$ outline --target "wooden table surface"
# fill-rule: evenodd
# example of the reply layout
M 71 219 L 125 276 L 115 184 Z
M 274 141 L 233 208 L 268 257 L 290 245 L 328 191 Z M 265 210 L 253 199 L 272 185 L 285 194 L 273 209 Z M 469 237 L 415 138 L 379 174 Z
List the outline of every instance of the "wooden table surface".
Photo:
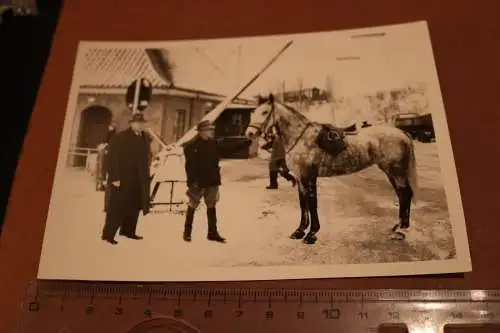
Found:
M 473 272 L 462 275 L 391 278 L 372 278 L 271 282 L 266 284 L 271 287 L 380 288 L 500 288 L 500 220 L 496 209 L 499 204 L 500 132 L 500 4 L 497 0 L 421 0 L 337 1 L 333 0 L 289 1 L 255 0 L 251 2 L 226 0 L 200 1 L 187 0 L 179 1 L 151 0 L 137 2 L 129 1 L 69 0 L 62 13 L 32 119 L 13 189 L 0 249 L 0 306 L 2 332 L 15 332 L 23 293 L 29 281 L 35 279 L 60 138 L 68 97 L 77 45 L 80 40 L 159 40 L 257 35 L 276 33 L 292 33 L 351 28 L 399 23 L 418 20 L 428 20 L 459 177 L 471 249 Z

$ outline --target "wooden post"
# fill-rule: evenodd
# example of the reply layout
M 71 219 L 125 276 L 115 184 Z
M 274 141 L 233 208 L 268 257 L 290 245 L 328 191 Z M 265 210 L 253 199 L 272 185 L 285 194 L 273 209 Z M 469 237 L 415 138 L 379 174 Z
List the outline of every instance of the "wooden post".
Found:
M 332 119 L 335 124 L 336 120 L 336 101 L 334 96 L 332 78 L 331 79 L 331 74 L 327 74 L 326 76 L 325 89 L 327 96 L 326 100 L 329 105 L 330 105 L 332 114 Z
M 302 113 L 303 109 L 302 101 L 303 85 L 303 81 L 302 77 L 299 77 L 298 82 L 298 101 L 299 109 Z
M 138 110 L 139 102 L 139 96 L 141 85 L 141 80 L 140 78 L 136 80 L 134 95 L 132 110 L 132 113 L 133 115 L 139 112 Z
M 240 84 L 242 67 L 241 56 L 242 58 L 242 45 L 240 42 L 237 47 L 237 54 L 236 71 L 235 86 L 235 90 L 239 88 Z
M 281 102 L 284 103 L 285 103 L 285 82 L 283 79 L 280 86 L 281 96 Z

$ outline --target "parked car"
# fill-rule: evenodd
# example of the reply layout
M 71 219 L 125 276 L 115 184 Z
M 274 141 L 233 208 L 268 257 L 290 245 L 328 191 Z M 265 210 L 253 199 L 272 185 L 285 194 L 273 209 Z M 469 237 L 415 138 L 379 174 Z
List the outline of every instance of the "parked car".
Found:
M 406 114 L 402 114 L 395 116 L 394 123 L 396 127 L 404 131 L 415 140 L 422 142 L 431 142 L 435 140 L 435 134 L 431 114 L 429 113 L 421 115 L 414 113 L 410 113 Z

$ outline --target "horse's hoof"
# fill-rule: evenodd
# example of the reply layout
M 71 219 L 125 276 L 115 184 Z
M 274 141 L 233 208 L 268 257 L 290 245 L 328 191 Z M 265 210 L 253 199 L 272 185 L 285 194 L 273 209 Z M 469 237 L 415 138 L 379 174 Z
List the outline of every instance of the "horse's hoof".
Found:
M 317 237 L 313 234 L 309 234 L 303 239 L 303 243 L 311 245 L 316 243 L 317 239 Z
M 394 240 L 401 241 L 406 239 L 406 235 L 404 233 L 397 231 L 395 232 L 393 232 L 390 238 L 392 239 L 390 240 Z
M 294 231 L 290 236 L 291 239 L 297 239 L 295 240 L 301 239 L 305 236 L 305 232 L 300 230 L 298 230 Z
M 401 228 L 399 224 L 396 224 L 391 230 L 392 233 L 390 238 L 393 240 L 399 240 L 397 241 L 405 240 L 407 236 L 406 234 L 408 233 L 409 229 L 407 228 Z

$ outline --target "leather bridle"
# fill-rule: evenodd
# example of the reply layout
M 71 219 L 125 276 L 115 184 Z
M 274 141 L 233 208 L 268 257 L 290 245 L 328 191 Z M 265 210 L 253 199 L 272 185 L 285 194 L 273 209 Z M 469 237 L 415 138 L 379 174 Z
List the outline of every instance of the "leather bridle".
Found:
M 277 135 L 281 142 L 284 148 L 284 140 L 280 130 L 276 123 L 275 112 L 275 108 L 274 103 L 268 103 L 272 105 L 268 115 L 266 116 L 265 120 L 261 123 L 260 127 L 256 125 L 250 124 L 249 123 L 248 127 L 256 129 L 258 134 L 260 131 L 260 134 L 268 132 L 270 127 L 269 124 L 272 116 L 277 130 Z M 312 124 L 311 122 L 308 122 L 292 145 L 286 150 L 285 154 L 287 154 L 296 146 L 307 130 Z M 262 129 L 264 126 L 265 130 Z

